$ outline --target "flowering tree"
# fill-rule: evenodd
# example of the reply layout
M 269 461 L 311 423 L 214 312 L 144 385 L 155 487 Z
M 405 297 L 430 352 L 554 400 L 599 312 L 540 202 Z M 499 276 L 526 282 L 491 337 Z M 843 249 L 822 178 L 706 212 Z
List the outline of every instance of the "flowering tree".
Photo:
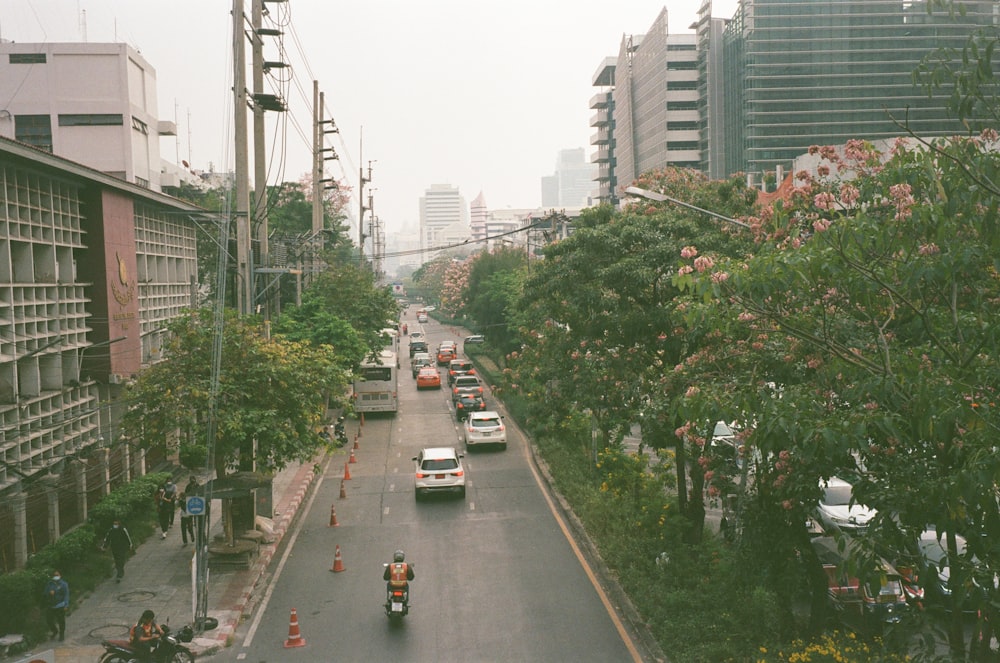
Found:
M 983 616 L 982 627 L 997 620 L 994 576 L 1000 571 L 998 483 L 996 392 L 1000 377 L 994 349 L 1000 341 L 1000 279 L 997 272 L 998 218 L 1000 160 L 993 148 L 998 137 L 991 131 L 978 138 L 957 138 L 928 145 L 899 141 L 886 154 L 861 141 L 850 141 L 843 151 L 816 147 L 817 175 L 799 173 L 795 195 L 748 219 L 759 245 L 750 260 L 718 260 L 709 271 L 678 276 L 678 284 L 714 311 L 717 319 L 739 322 L 719 330 L 729 348 L 745 348 L 744 367 L 767 367 L 744 381 L 756 391 L 747 441 L 760 455 L 753 505 L 757 518 L 774 526 L 766 535 L 774 559 L 776 525 L 787 524 L 788 541 L 801 541 L 802 522 L 818 500 L 820 481 L 838 473 L 852 479 L 856 501 L 878 509 L 879 515 L 864 542 L 861 566 L 873 567 L 877 553 L 891 556 L 927 527 L 936 527 L 948 550 L 953 604 Z M 949 639 L 954 655 L 965 655 L 959 609 L 950 622 Z M 968 543 L 964 551 L 957 546 L 955 534 L 964 534 Z

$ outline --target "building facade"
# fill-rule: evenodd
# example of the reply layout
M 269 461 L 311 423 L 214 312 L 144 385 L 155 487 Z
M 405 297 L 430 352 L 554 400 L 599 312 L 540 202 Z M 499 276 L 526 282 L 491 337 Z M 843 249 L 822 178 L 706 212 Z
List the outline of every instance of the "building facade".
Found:
M 161 190 L 160 136 L 176 135 L 176 124 L 158 119 L 155 69 L 135 50 L 124 43 L 24 43 L 0 42 L 0 97 L 6 105 L 0 109 L 0 136 L 26 143 L 134 184 L 157 191 Z
M 603 60 L 592 77 L 592 85 L 601 89 L 591 97 L 589 107 L 595 112 L 590 121 L 590 126 L 596 130 L 589 142 L 595 148 L 590 161 L 597 166 L 596 179 L 597 190 L 596 194 L 599 202 L 617 204 L 617 196 L 616 127 L 614 121 L 614 92 L 617 57 L 608 57 Z
M 466 241 L 470 239 L 469 212 L 465 201 L 458 188 L 449 184 L 433 184 L 419 200 L 419 210 L 422 263 L 432 260 L 440 249 Z
M 946 111 L 943 92 L 930 97 L 911 78 L 921 59 L 937 48 L 952 47 L 960 50 L 975 28 L 994 25 L 998 17 L 996 1 L 963 1 L 965 13 L 951 15 L 939 8 L 928 14 L 928 1 L 900 2 L 896 0 L 743 0 L 735 16 L 728 23 L 723 36 L 726 118 L 725 154 L 726 172 L 764 173 L 780 165 L 790 169 L 793 160 L 814 144 L 839 145 L 851 139 L 880 140 L 904 135 L 909 131 L 926 138 L 966 133 L 961 124 Z
M 146 365 L 160 358 L 166 323 L 192 305 L 197 276 L 196 227 L 189 219 L 201 209 L 28 145 L 0 138 L 0 558 L 5 572 L 21 567 L 31 554 L 87 518 L 88 507 L 162 458 L 149 457 L 123 440 L 115 425 L 123 405 L 118 398 L 125 383 Z
M 583 207 L 590 206 L 596 197 L 597 189 L 596 180 L 597 166 L 589 162 L 586 157 L 585 148 L 559 150 L 553 175 L 544 177 L 541 182 L 542 204 L 543 208 Z
M 622 40 L 615 71 L 614 102 L 614 123 L 616 135 L 616 177 L 619 189 L 628 186 L 644 172 L 667 166 L 700 168 L 699 80 L 697 38 L 695 34 L 669 34 L 668 11 L 664 8 L 645 35 L 626 35 Z

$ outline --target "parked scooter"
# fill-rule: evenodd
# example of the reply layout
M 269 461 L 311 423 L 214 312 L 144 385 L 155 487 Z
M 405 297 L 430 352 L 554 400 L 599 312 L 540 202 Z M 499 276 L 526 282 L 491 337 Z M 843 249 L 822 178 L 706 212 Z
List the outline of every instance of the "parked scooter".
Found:
M 105 652 L 100 659 L 99 663 L 133 663 L 147 660 L 159 663 L 193 663 L 194 655 L 183 643 L 190 643 L 194 635 L 192 626 L 185 626 L 176 633 L 172 633 L 167 624 L 159 624 L 164 634 L 150 658 L 136 651 L 127 640 L 106 640 L 102 642 Z
M 344 423 L 344 416 L 339 416 L 334 426 L 334 434 L 338 448 L 346 445 L 348 441 L 345 424 Z

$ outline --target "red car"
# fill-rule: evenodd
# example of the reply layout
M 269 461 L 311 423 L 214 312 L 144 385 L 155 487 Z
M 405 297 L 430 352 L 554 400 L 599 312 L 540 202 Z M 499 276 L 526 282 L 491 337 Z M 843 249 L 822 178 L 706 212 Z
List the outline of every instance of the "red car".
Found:
M 417 375 L 416 382 L 417 389 L 441 389 L 441 379 L 437 369 L 430 366 L 428 366 L 420 369 Z
M 440 365 L 444 365 L 449 364 L 452 360 L 456 358 L 454 347 L 446 347 L 438 349 L 437 358 L 437 363 Z

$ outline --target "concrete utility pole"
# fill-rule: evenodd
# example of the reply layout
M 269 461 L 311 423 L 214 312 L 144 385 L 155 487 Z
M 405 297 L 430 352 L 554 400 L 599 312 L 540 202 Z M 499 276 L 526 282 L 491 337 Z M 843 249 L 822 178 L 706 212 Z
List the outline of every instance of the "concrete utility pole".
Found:
M 261 103 L 254 103 L 253 108 L 254 176 L 254 197 L 253 218 L 257 233 L 260 266 L 269 267 L 268 227 L 267 218 L 267 179 L 265 145 L 265 110 Z M 251 17 L 253 30 L 252 53 L 252 65 L 253 91 L 255 99 L 264 93 L 264 76 L 263 45 L 259 34 L 262 27 L 263 5 L 264 0 L 253 0 Z M 255 275 L 251 272 L 251 294 L 259 291 L 254 282 Z M 251 300 L 251 310 L 256 303 Z M 267 308 L 266 300 L 263 307 Z
M 241 314 L 248 314 L 252 312 L 253 301 L 252 292 L 252 271 L 250 245 L 249 206 L 249 182 L 247 105 L 248 105 L 245 68 L 246 62 L 243 0 L 233 0 L 234 90 L 235 179 L 236 193 L 234 213 L 236 228 L 237 254 L 237 291 L 238 309 Z
M 320 194 L 323 169 L 322 146 L 323 133 L 320 125 L 323 115 L 323 97 L 319 90 L 318 81 L 313 80 L 313 157 L 312 180 L 313 194 L 312 217 L 312 231 L 314 235 L 320 234 L 323 224 L 323 215 L 322 200 Z
M 365 184 L 371 181 L 371 166 L 369 161 L 368 178 L 365 177 L 363 166 L 359 167 L 359 177 L 360 181 L 359 192 L 359 235 L 358 239 L 359 267 L 364 259 L 364 242 L 365 238 L 364 227 L 364 219 L 365 211 L 371 209 L 371 206 L 366 206 L 364 200 L 365 200 L 364 193 Z M 369 192 L 369 203 L 371 200 L 371 195 Z M 359 160 L 360 158 L 360 150 L 359 152 Z

